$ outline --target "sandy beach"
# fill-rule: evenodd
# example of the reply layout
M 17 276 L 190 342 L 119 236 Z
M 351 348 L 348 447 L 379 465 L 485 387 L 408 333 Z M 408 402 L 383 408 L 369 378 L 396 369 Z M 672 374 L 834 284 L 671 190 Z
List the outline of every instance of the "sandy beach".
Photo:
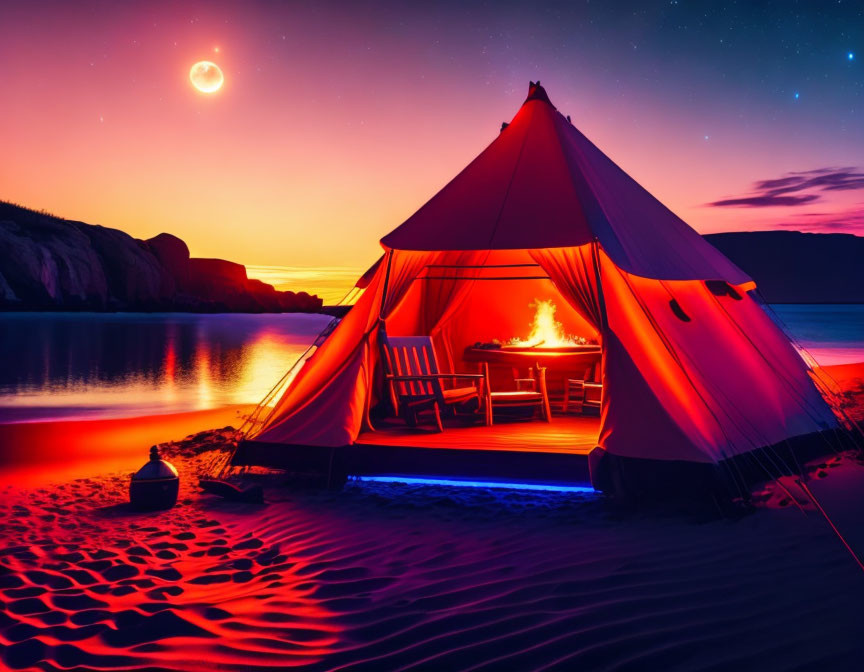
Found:
M 147 448 L 207 428 L 231 425 L 238 426 L 254 407 L 249 405 L 232 405 L 216 409 L 140 417 L 91 420 L 65 420 L 50 422 L 25 422 L 0 425 L 0 485 L 32 486 L 102 473 L 121 471 L 130 472 L 138 468 Z
M 859 670 L 864 643 L 859 615 L 864 595 L 864 573 L 813 505 L 796 506 L 777 485 L 763 490 L 752 510 L 735 519 L 708 517 L 698 513 L 621 511 L 598 495 L 350 482 L 340 493 L 295 489 L 273 476 L 264 477 L 265 504 L 232 503 L 199 492 L 196 478 L 235 436 L 218 429 L 162 446 L 166 457 L 180 469 L 182 488 L 176 508 L 152 515 L 127 509 L 128 471 L 93 470 L 87 478 L 44 478 L 42 484 L 5 482 L 0 499 L 1 660 L 11 669 L 150 669 L 473 670 L 477 669 L 752 670 Z M 856 454 L 843 454 L 809 465 L 809 487 L 858 555 L 864 554 L 864 465 Z M 864 365 L 831 370 L 852 402 L 864 393 Z M 44 436 L 48 429 L 12 425 L 2 429 L 4 439 Z M 140 434 L 133 468 L 146 459 L 147 435 Z

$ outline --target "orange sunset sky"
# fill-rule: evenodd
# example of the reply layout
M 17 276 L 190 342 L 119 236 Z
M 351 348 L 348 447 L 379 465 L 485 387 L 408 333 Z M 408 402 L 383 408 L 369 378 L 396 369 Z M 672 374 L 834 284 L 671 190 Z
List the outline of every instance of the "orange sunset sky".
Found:
M 529 79 L 541 79 L 556 106 L 615 161 L 700 232 L 771 227 L 855 231 L 864 226 L 858 171 L 864 140 L 861 70 L 853 53 L 858 35 L 839 27 L 824 38 L 803 38 L 805 28 L 761 20 L 762 40 L 748 33 L 746 16 L 702 19 L 665 6 L 653 14 L 556 3 L 536 7 L 390 4 L 222 3 L 71 3 L 38 1 L 2 3 L 0 17 L 4 35 L 0 45 L 0 148 L 0 198 L 67 217 L 119 228 L 144 239 L 165 230 L 186 239 L 193 255 L 223 257 L 251 265 L 363 269 L 379 255 L 378 239 L 410 215 L 496 137 L 501 122 L 512 118 L 524 98 Z M 189 67 L 198 60 L 213 60 L 224 70 L 225 85 L 213 95 L 196 91 L 189 82 Z M 756 183 L 786 178 L 793 173 L 831 176 L 776 195 Z

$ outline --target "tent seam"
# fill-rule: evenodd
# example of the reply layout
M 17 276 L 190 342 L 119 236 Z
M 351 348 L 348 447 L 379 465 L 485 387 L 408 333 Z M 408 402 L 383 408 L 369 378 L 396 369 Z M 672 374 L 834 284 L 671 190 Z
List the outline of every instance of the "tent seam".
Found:
M 527 128 L 520 147 L 502 202 L 495 220 L 495 224 L 489 238 L 487 250 L 492 250 L 492 243 L 497 233 L 503 213 L 510 195 L 510 191 L 520 164 L 525 146 L 528 140 L 529 133 L 531 129 L 530 125 L 535 113 L 535 109 L 531 109 L 531 117 L 526 123 Z

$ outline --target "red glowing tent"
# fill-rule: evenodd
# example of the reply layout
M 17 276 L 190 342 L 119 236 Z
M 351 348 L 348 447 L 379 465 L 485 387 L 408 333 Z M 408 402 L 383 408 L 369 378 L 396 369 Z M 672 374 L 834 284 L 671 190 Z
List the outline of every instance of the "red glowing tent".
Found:
M 751 279 L 618 167 L 556 110 L 538 81 L 512 121 L 478 157 L 409 219 L 382 239 L 385 257 L 364 276 L 365 291 L 352 309 L 309 358 L 235 455 L 235 463 L 273 462 L 273 456 L 329 454 L 338 448 L 347 459 L 376 432 L 373 410 L 386 400 L 379 345 L 383 335 L 429 335 L 452 371 L 469 370 L 463 354 L 472 343 L 519 335 L 530 321 L 532 306 L 540 299 L 555 299 L 564 328 L 600 342 L 603 395 L 592 457 L 594 483 L 606 487 L 626 469 L 635 474 L 638 466 L 723 465 L 726 460 L 839 426 L 836 417 L 816 387 L 802 358 L 755 298 Z M 464 435 L 445 431 L 423 445 L 454 453 Z M 523 423 L 510 427 L 530 450 L 537 423 Z M 413 445 L 411 432 L 402 432 L 406 450 Z M 490 441 L 507 441 L 500 427 Z

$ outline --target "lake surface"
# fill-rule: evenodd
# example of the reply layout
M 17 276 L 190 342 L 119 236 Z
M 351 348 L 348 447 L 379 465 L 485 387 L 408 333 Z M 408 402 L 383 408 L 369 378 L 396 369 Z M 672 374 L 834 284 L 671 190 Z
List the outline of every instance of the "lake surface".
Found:
M 0 423 L 57 419 L 131 417 L 202 410 L 259 402 L 329 322 L 328 316 L 295 314 L 245 315 L 53 313 L 0 313 Z M 864 305 L 785 305 L 773 307 L 792 334 L 824 365 L 864 361 Z
M 821 304 L 800 305 L 792 304 L 772 305 L 774 313 L 779 317 L 781 326 L 822 365 L 829 365 L 864 362 L 864 305 L 836 304 L 831 305 Z
M 314 340 L 332 318 L 322 315 L 292 314 L 251 315 L 247 314 L 16 313 L 0 315 L 0 422 L 32 421 L 54 419 L 131 417 L 212 409 L 230 405 L 258 403 Z

